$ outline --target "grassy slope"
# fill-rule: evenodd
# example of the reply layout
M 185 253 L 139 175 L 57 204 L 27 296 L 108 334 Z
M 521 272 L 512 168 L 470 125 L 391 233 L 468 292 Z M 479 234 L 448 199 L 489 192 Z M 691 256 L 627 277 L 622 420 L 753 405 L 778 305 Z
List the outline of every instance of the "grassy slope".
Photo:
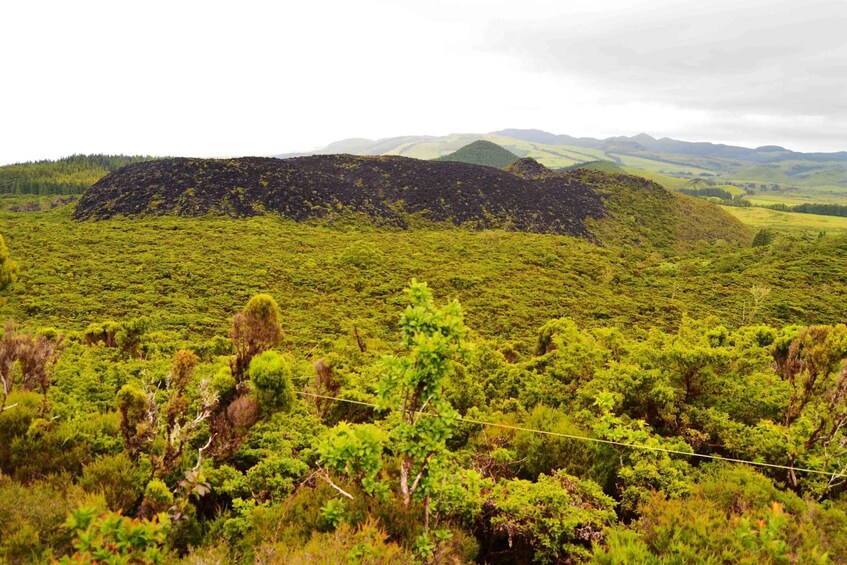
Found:
M 590 161 L 583 163 L 579 163 L 566 168 L 566 170 L 582 169 L 586 169 L 619 174 L 632 174 L 623 168 L 614 163 L 614 162 L 602 160 L 595 161 Z M 633 176 L 642 176 L 636 174 Z
M 820 203 L 847 204 L 847 187 L 831 186 L 821 186 L 812 188 L 784 187 L 777 191 L 758 190 L 755 195 L 747 197 L 751 202 L 761 204 L 769 204 L 782 203 L 788 205 L 793 205 L 807 203 Z
M 609 195 L 607 205 L 613 214 L 608 218 L 595 222 L 594 232 L 601 242 L 610 242 L 615 245 L 624 244 L 661 249 L 667 252 L 674 248 L 681 249 L 702 240 L 722 239 L 727 241 L 749 243 L 754 235 L 750 229 L 715 205 L 703 200 L 668 191 L 655 184 L 642 181 L 642 185 L 622 181 L 615 183 L 602 182 L 602 178 L 633 178 L 628 176 L 610 174 L 599 176 L 597 189 Z
M 713 187 L 724 190 L 735 196 L 741 195 L 745 194 L 745 190 L 735 185 L 727 184 L 717 184 Z
M 677 220 L 677 232 L 676 239 L 681 244 L 692 244 L 702 240 L 722 239 L 732 241 L 751 241 L 753 232 L 745 223 L 733 221 L 737 218 L 724 213 L 724 209 L 708 202 L 681 194 L 674 194 L 674 208 Z M 695 217 L 700 218 L 700 222 L 690 221 Z
M 677 164 L 647 158 L 624 155 L 613 151 L 560 145 L 549 145 L 519 140 L 501 136 L 487 135 L 483 138 L 492 141 L 518 154 L 526 153 L 520 156 L 531 156 L 549 168 L 562 168 L 589 161 L 602 160 L 612 161 L 620 166 L 636 168 L 651 173 L 659 173 L 669 175 L 699 174 L 708 171 L 703 168 Z
M 430 160 L 455 151 L 468 144 L 483 138 L 483 136 L 476 134 L 453 134 L 437 139 L 439 140 L 402 143 L 384 153 L 390 155 L 400 155 L 408 157 Z
M 702 173 L 709 173 L 710 171 L 704 168 L 650 159 L 638 156 L 626 155 L 613 152 L 607 152 L 606 155 L 613 160 L 615 160 L 624 166 L 634 167 L 651 172 L 655 172 L 672 175 L 698 175 Z
M 808 232 L 847 233 L 847 217 L 828 216 L 776 211 L 763 208 L 749 208 L 723 207 L 727 212 L 745 224 L 755 229 L 767 228 L 785 232 Z
M 499 146 L 491 142 L 483 140 L 479 140 L 467 145 L 452 153 L 436 158 L 440 161 L 448 161 L 468 163 L 493 167 L 502 169 L 518 160 L 518 156 Z
M 0 210 L 11 211 L 18 209 L 36 208 L 42 210 L 47 210 L 79 197 L 75 195 L 66 196 L 64 195 L 45 195 L 23 194 L 0 194 Z
M 623 170 L 628 174 L 630 174 L 651 180 L 659 184 L 669 190 L 676 190 L 687 187 L 690 179 L 669 176 L 664 174 L 647 171 L 633 167 L 623 167 Z

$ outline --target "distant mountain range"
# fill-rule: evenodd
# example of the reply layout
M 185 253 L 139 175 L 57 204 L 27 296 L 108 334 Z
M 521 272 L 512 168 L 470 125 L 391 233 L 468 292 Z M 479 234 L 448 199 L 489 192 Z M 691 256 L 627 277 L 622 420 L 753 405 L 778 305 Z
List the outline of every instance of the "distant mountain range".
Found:
M 600 139 L 560 135 L 534 129 L 506 129 L 484 134 L 453 134 L 445 136 L 407 136 L 375 140 L 357 138 L 337 141 L 320 150 L 279 156 L 284 157 L 320 154 L 399 155 L 424 159 L 434 159 L 444 157 L 475 141 L 483 140 L 495 143 L 518 157 L 532 157 L 549 168 L 560 169 L 591 161 L 609 161 L 623 168 L 683 179 L 700 178 L 745 185 L 758 190 L 763 184 L 771 188 L 812 187 L 831 189 L 841 193 L 847 186 L 847 151 L 831 153 L 802 153 L 774 145 L 752 148 L 704 142 L 689 142 L 665 138 L 657 139 L 644 133 L 629 137 L 623 136 Z
M 647 151 L 685 155 L 766 162 L 789 158 L 802 160 L 833 161 L 847 162 L 847 151 L 831 153 L 805 153 L 792 151 L 776 145 L 771 145 L 751 148 L 706 142 L 690 142 L 677 140 L 665 137 L 658 139 L 644 133 L 629 137 L 621 136 L 604 139 L 588 138 L 577 138 L 566 135 L 556 135 L 541 130 L 529 129 L 504 129 L 492 134 L 527 141 L 551 145 L 566 145 L 614 151 L 618 150 Z
M 835 152 L 798 152 L 775 145 L 770 145 L 752 148 L 707 142 L 688 142 L 665 137 L 657 139 L 645 133 L 629 136 L 619 136 L 603 139 L 556 134 L 536 129 L 513 129 L 509 128 L 485 134 L 453 134 L 446 136 L 404 136 L 372 140 L 364 138 L 353 138 L 336 141 L 319 150 L 276 155 L 280 157 L 345 153 L 367 155 L 400 154 L 438 151 L 442 154 L 453 151 L 475 140 L 483 140 L 495 137 L 512 139 L 542 145 L 579 147 L 614 152 L 653 152 L 725 159 L 746 160 L 764 163 L 785 159 L 807 160 L 827 162 L 847 162 L 847 151 Z M 435 158 L 443 155 L 433 155 L 428 158 Z

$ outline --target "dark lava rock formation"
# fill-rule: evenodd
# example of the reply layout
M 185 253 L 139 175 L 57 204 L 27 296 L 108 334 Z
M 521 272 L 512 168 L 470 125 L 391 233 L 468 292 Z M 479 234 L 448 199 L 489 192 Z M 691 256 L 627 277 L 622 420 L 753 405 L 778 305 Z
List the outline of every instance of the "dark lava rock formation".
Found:
M 133 164 L 110 174 L 91 187 L 81 198 L 75 212 L 76 219 L 103 219 L 118 215 L 124 216 L 173 214 L 190 216 L 216 214 L 244 217 L 274 212 L 298 221 L 316 218 L 330 219 L 348 214 L 364 214 L 380 225 L 406 227 L 411 217 L 478 228 L 495 228 L 589 236 L 585 220 L 605 216 L 603 196 L 580 180 L 579 174 L 530 179 L 492 168 L 463 163 L 430 161 L 391 156 L 320 155 L 287 159 L 268 158 L 208 159 L 176 158 Z
M 491 228 L 579 236 L 603 244 L 624 244 L 660 248 L 709 238 L 743 242 L 753 238 L 748 229 L 718 207 L 704 201 L 670 193 L 652 181 L 630 175 L 589 169 L 551 171 L 531 159 L 520 159 L 504 170 L 467 163 L 421 160 L 397 156 L 319 155 L 293 158 L 165 159 L 127 165 L 100 180 L 81 196 L 73 216 L 78 219 L 105 219 L 117 216 L 161 215 L 246 217 L 273 213 L 297 221 L 344 221 L 399 228 L 443 222 L 473 229 Z
M 525 157 L 517 160 L 505 167 L 506 171 L 524 178 L 537 178 L 550 176 L 554 173 L 549 169 L 539 163 L 534 159 L 530 157 Z

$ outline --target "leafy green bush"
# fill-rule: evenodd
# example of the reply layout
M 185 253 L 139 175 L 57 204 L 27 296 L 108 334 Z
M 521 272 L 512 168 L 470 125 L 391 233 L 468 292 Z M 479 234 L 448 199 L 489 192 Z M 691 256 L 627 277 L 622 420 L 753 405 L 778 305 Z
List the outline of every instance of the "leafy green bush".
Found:
M 152 423 L 149 418 L 152 409 L 148 396 L 140 390 L 131 385 L 125 385 L 118 393 L 116 401 L 118 409 L 121 415 L 121 430 L 126 446 L 131 458 L 137 459 L 140 453 L 153 434 Z
M 522 461 L 520 476 L 534 481 L 541 473 L 549 475 L 559 469 L 580 477 L 589 477 L 601 484 L 611 482 L 618 458 L 614 451 L 606 446 L 582 440 L 527 432 L 516 432 L 513 442 L 516 459 Z M 577 424 L 563 412 L 543 405 L 538 405 L 531 411 L 524 425 L 531 429 L 551 432 L 570 436 L 587 438 L 591 437 L 590 432 Z
M 246 477 L 246 484 L 254 498 L 261 500 L 272 500 L 279 501 L 284 499 L 291 494 L 299 483 L 309 473 L 309 466 L 299 459 L 292 457 L 286 457 L 275 454 L 265 458 L 247 472 Z
M 267 351 L 252 358 L 249 367 L 249 372 L 251 381 L 261 408 L 268 412 L 289 410 L 294 400 L 294 392 L 291 377 L 292 373 L 290 362 L 281 355 L 272 351 Z
M 7 472 L 12 472 L 14 468 L 13 463 L 13 452 L 12 448 L 15 440 L 24 437 L 33 421 L 38 417 L 41 404 L 41 397 L 36 393 L 23 391 L 21 392 L 13 392 L 6 397 L 6 410 L 0 412 L 0 467 Z
M 535 483 L 522 480 L 501 481 L 494 485 L 489 496 L 489 503 L 492 508 L 489 512 L 491 543 L 499 539 L 507 542 L 509 546 L 518 545 L 517 553 L 528 552 L 537 562 L 546 563 L 566 559 L 578 560 L 588 556 L 593 543 L 602 542 L 607 528 L 616 521 L 614 500 L 604 494 L 598 485 L 590 481 L 584 481 L 560 471 L 551 476 L 542 474 Z
M 231 363 L 232 373 L 238 383 L 243 381 L 252 360 L 255 356 L 272 348 L 277 345 L 281 338 L 280 318 L 281 314 L 280 308 L 272 296 L 265 294 L 258 294 L 249 299 L 242 311 L 233 318 L 232 335 L 232 343 L 235 350 L 235 358 Z
M 71 512 L 64 525 L 76 535 L 73 544 L 75 550 L 73 554 L 64 556 L 59 562 L 63 564 L 98 562 L 109 564 L 154 564 L 163 563 L 167 554 L 166 539 L 170 526 L 170 522 L 166 514 L 160 514 L 152 520 L 130 519 L 115 513 L 100 514 L 97 509 L 83 506 Z
M 0 292 L 5 291 L 12 283 L 16 281 L 19 268 L 18 265 L 10 256 L 4 240 L 0 233 Z M 0 306 L 5 302 L 0 297 Z
M 342 563 L 354 563 L 366 565 L 375 565 L 385 563 L 409 563 L 414 561 L 413 555 L 388 539 L 388 534 L 373 521 L 368 521 L 357 527 L 351 526 L 343 522 L 331 533 L 315 533 L 303 548 L 280 547 L 270 563 L 298 565 L 334 565 Z
M 52 555 L 61 555 L 71 548 L 72 533 L 61 527 L 71 509 L 82 503 L 105 506 L 102 496 L 89 496 L 67 477 L 54 477 L 24 485 L 0 474 L 0 561 L 16 564 L 44 561 Z
M 339 261 L 342 265 L 347 265 L 355 267 L 362 270 L 366 270 L 383 262 L 384 258 L 384 253 L 371 243 L 366 241 L 358 240 L 349 244 L 344 250 L 340 256 Z
M 174 495 L 165 483 L 159 479 L 152 479 L 144 489 L 144 495 L 141 508 L 139 514 L 144 517 L 149 518 L 166 511 L 174 504 Z
M 752 246 L 755 247 L 768 246 L 773 241 L 774 237 L 774 233 L 768 229 L 765 228 L 758 230 L 752 242 Z
M 80 483 L 88 492 L 103 493 L 109 509 L 121 513 L 130 513 L 137 503 L 141 496 L 144 482 L 150 470 L 133 463 L 126 453 L 122 452 L 115 455 L 107 455 L 99 458 L 84 467 Z
M 225 366 L 220 368 L 214 375 L 211 382 L 211 388 L 217 395 L 220 403 L 227 405 L 231 403 L 235 398 L 237 393 L 236 382 L 229 367 Z

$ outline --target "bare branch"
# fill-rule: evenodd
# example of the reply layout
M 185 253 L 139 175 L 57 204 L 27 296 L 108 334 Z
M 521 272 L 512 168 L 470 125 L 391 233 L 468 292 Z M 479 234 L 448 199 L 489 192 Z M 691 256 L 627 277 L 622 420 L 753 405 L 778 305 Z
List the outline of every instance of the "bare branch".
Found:
M 198 469 L 202 461 L 202 455 L 203 451 L 209 447 L 211 443 L 214 436 L 211 434 L 206 444 L 202 447 L 198 449 L 198 456 L 197 461 L 195 465 L 192 470 L 195 471 Z
M 424 412 L 424 410 L 430 400 L 431 400 L 432 396 L 431 394 L 425 401 L 421 407 L 416 413 L 416 414 L 412 423 L 413 425 L 416 424 L 420 417 Z
M 436 452 L 430 452 L 426 457 L 423 462 L 421 466 L 421 471 L 417 474 L 409 491 L 410 496 L 413 492 L 414 493 L 424 473 L 428 469 L 427 466 L 431 458 Z
M 318 475 L 332 487 L 342 495 L 346 497 L 351 500 L 355 500 L 353 496 L 334 483 L 329 477 L 327 472 L 323 469 L 319 469 Z

